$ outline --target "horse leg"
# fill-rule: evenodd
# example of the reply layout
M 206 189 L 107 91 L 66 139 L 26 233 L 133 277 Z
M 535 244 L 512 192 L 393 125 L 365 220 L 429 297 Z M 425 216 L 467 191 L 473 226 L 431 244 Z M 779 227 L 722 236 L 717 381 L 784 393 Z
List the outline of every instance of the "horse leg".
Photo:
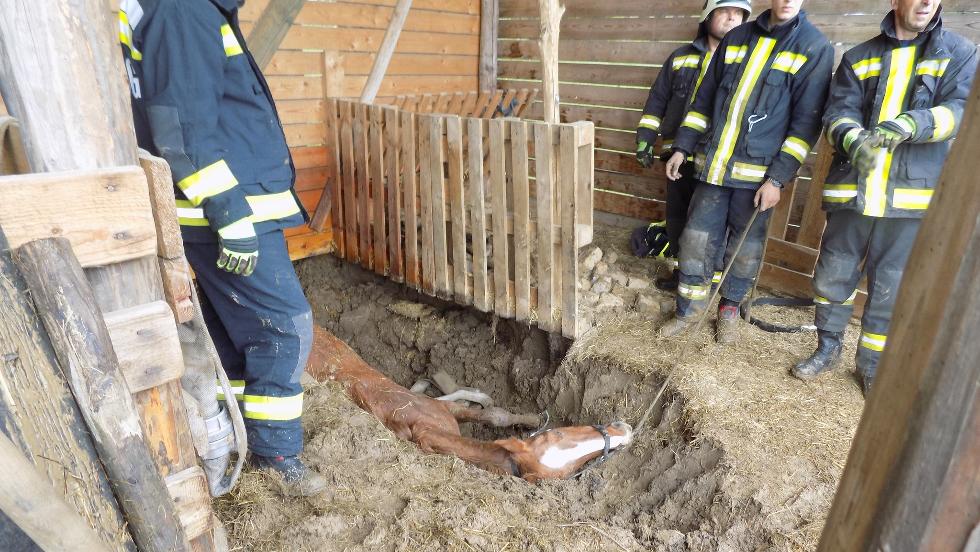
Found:
M 516 463 L 512 460 L 510 452 L 495 442 L 480 441 L 436 429 L 416 431 L 412 440 L 417 443 L 423 451 L 456 456 L 464 461 L 496 474 L 519 476 Z
M 498 407 L 493 407 L 480 409 L 461 406 L 455 403 L 447 402 L 446 405 L 457 421 L 482 423 L 496 427 L 510 427 L 514 426 L 537 427 L 541 425 L 540 415 L 536 414 L 521 415 L 512 413 Z

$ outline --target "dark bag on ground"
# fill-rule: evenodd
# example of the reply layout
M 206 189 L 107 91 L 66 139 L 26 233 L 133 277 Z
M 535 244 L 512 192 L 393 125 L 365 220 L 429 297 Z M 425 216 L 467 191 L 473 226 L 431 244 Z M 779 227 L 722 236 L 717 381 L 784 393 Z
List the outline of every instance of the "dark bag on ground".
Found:
M 634 230 L 631 235 L 630 240 L 631 249 L 636 257 L 663 257 L 670 246 L 666 229 L 666 222 L 662 221 L 655 221 L 648 225 L 639 227 Z

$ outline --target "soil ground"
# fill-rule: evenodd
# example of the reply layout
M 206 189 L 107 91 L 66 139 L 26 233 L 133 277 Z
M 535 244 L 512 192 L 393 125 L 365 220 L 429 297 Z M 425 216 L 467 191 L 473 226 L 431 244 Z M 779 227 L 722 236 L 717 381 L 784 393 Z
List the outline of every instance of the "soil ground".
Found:
M 633 445 L 575 479 L 532 485 L 516 478 L 494 476 L 453 458 L 423 454 L 412 444 L 398 441 L 373 417 L 354 406 L 339 387 L 322 383 L 308 389 L 304 421 L 307 443 L 304 459 L 331 481 L 331 491 L 314 499 L 284 499 L 271 474 L 248 471 L 234 493 L 217 504 L 235 550 L 529 550 L 540 551 L 643 550 L 671 551 L 814 550 L 863 407 L 860 391 L 851 377 L 856 329 L 849 329 L 843 369 L 809 384 L 790 378 L 787 368 L 812 350 L 814 334 L 770 334 L 745 325 L 739 345 L 727 348 L 713 344 L 711 319 L 688 347 L 687 361 L 674 367 L 685 340 L 659 341 L 654 330 L 668 313 L 669 297 L 638 281 L 651 280 L 654 261 L 629 256 L 625 230 L 606 228 L 595 233 L 606 270 L 612 274 L 610 290 L 590 290 L 604 276 L 587 260 L 582 316 L 595 326 L 568 349 L 534 329 L 426 297 L 325 255 L 296 265 L 319 323 L 352 346 L 368 362 L 405 387 L 441 369 L 462 385 L 480 388 L 499 404 L 517 412 L 549 411 L 555 425 L 626 421 L 635 426 L 669 374 L 668 388 Z M 812 322 L 812 309 L 766 309 L 758 313 L 770 320 L 803 324 Z M 514 433 L 464 426 L 464 432 L 485 439 Z M 586 248 L 582 257 L 595 256 L 594 248 Z

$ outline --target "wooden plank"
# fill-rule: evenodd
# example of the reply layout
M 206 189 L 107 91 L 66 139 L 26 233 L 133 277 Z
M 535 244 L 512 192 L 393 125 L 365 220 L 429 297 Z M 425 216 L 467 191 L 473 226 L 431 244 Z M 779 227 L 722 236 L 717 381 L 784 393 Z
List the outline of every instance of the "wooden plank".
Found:
M 290 260 L 295 261 L 315 256 L 331 253 L 335 251 L 335 245 L 333 239 L 333 232 L 329 230 L 321 233 L 313 232 L 300 233 L 287 238 L 287 244 Z
M 483 122 L 479 119 L 466 119 L 467 129 L 467 201 L 470 215 L 472 242 L 473 304 L 479 311 L 490 312 L 492 305 L 488 284 L 488 267 L 484 180 L 483 147 Z
M 93 438 L 137 545 L 145 550 L 191 550 L 187 538 L 177 521 L 175 508 L 143 438 L 136 406 L 125 384 L 94 294 L 73 254 L 68 239 L 56 238 L 29 242 L 17 249 L 14 258 L 27 282 L 45 327 Z
M 371 246 L 370 175 L 369 138 L 369 124 L 367 104 L 354 104 L 354 123 L 353 127 L 356 175 L 355 180 L 357 210 L 359 253 L 358 262 L 364 267 L 371 270 L 373 261 Z
M 513 314 L 511 309 L 512 299 L 508 287 L 510 267 L 506 224 L 507 216 L 507 185 L 505 155 L 505 139 L 506 121 L 495 119 L 489 122 L 489 170 L 493 253 L 494 311 L 501 317 L 512 318 Z
M 338 249 L 343 249 L 343 231 L 344 223 L 342 197 L 341 164 L 340 121 L 338 114 L 337 100 L 330 99 L 325 102 L 325 124 L 328 138 L 326 145 L 328 153 L 331 157 L 331 161 L 327 184 L 324 194 L 325 199 L 321 199 L 310 227 L 314 230 L 320 232 L 326 227 L 329 219 Z
M 808 275 L 813 275 L 819 251 L 802 245 L 775 238 L 769 238 L 766 254 L 766 262 L 778 266 Z
M 156 230 L 157 248 L 157 255 L 166 259 L 176 259 L 184 257 L 183 241 L 176 210 L 174 184 L 169 166 L 164 159 L 150 155 L 141 149 L 139 155 L 140 165 L 144 172 L 147 182 L 153 218 Z
M 444 92 L 439 94 L 433 108 L 434 113 L 444 114 L 449 113 L 449 105 L 452 99 L 452 95 Z
M 483 114 L 487 109 L 497 91 L 492 91 L 490 92 L 482 92 L 478 95 L 471 113 L 471 117 L 483 118 Z
M 340 114 L 341 163 L 343 174 L 343 228 L 343 248 L 339 251 L 345 260 L 356 261 L 359 257 L 359 243 L 357 231 L 356 170 L 355 142 L 353 133 L 354 125 L 352 110 L 353 104 L 345 101 L 338 103 Z
M 433 234 L 431 259 L 432 257 L 433 278 L 436 296 L 449 299 L 452 295 L 452 282 L 449 277 L 448 266 L 448 253 L 446 227 L 447 220 L 446 215 L 446 189 L 444 165 L 444 151 L 443 116 L 432 116 L 427 119 L 428 126 L 430 155 L 429 160 L 431 195 L 431 225 Z
M 173 311 L 173 317 L 176 323 L 180 324 L 188 322 L 194 317 L 194 309 L 191 290 L 193 283 L 190 269 L 185 258 L 171 259 L 158 258 L 158 261 L 165 300 Z
M 572 87 L 571 83 L 584 83 L 638 87 L 647 91 L 660 73 L 660 67 L 649 62 L 660 63 L 665 58 L 648 60 L 642 65 L 630 65 L 580 62 L 575 63 L 559 61 L 559 73 L 562 80 L 561 93 L 563 97 L 567 97 L 566 88 Z M 538 87 L 541 76 L 540 63 L 534 59 L 500 59 L 498 69 L 498 82 L 509 83 L 522 82 L 522 86 L 534 85 Z
M 432 121 L 432 116 L 426 115 L 418 115 L 418 126 L 419 184 L 421 212 L 421 247 L 420 251 L 421 263 L 421 291 L 435 296 L 435 288 L 433 244 L 434 237 L 433 220 L 432 175 L 435 170 L 441 171 L 440 167 L 432 168 L 434 163 L 432 159 L 433 149 L 432 145 L 433 137 L 432 127 L 439 124 Z
M 105 323 L 125 381 L 131 393 L 135 393 L 170 382 L 181 377 L 184 370 L 184 365 L 180 342 L 174 320 L 174 316 L 167 302 L 157 301 L 152 303 L 111 312 L 104 315 Z
M 31 240 L 48 237 L 66 237 L 84 267 L 104 265 L 156 254 L 157 246 L 155 225 L 150 206 L 145 173 L 138 167 L 119 168 L 10 176 L 0 178 L 0 223 L 13 249 Z M 46 201 L 37 201 L 42 196 Z
M 295 18 L 304 4 L 304 0 L 277 0 L 270 2 L 257 20 L 247 39 L 248 47 L 259 68 L 264 68 L 272 58 L 290 29 Z
M 329 3 L 307 2 L 296 19 L 295 24 L 321 26 L 332 26 L 354 28 L 387 29 L 395 10 L 387 6 L 347 2 L 333 2 Z M 443 33 L 476 35 L 480 30 L 480 18 L 478 14 L 448 12 L 440 7 L 438 11 L 420 8 L 420 2 L 415 2 L 404 23 L 403 30 L 439 34 Z
M 550 332 L 560 331 L 560 327 L 555 320 L 553 276 L 556 249 L 554 243 L 556 237 L 554 229 L 555 185 L 557 168 L 554 154 L 556 127 L 537 123 L 533 125 L 535 145 L 537 231 L 537 257 L 538 325 L 542 330 Z
M 785 184 L 778 204 L 774 207 L 769 224 L 769 231 L 768 236 L 779 239 L 785 239 L 788 224 L 793 204 L 793 200 L 796 187 L 796 180 L 795 178 Z
M 478 92 L 468 92 L 465 96 L 460 109 L 461 116 L 466 117 L 472 117 L 480 96 Z
M 280 48 L 293 50 L 312 49 L 328 49 L 341 51 L 364 52 L 374 53 L 380 49 L 386 31 L 373 29 L 316 27 L 312 26 L 295 26 L 288 31 Z M 402 53 L 479 56 L 479 35 L 439 33 L 437 41 L 430 32 L 404 31 L 399 36 L 398 51 Z M 473 80 L 477 80 L 475 74 Z
M 649 0 L 619 0 L 615 3 L 598 3 L 591 0 L 566 0 L 565 4 L 569 17 L 643 17 L 651 15 Z M 809 0 L 806 6 L 807 13 L 816 14 L 845 14 L 874 12 L 884 15 L 888 4 L 876 4 L 870 9 L 868 0 Z M 674 0 L 658 7 L 657 14 L 662 17 L 690 17 L 699 16 L 703 7 L 703 0 Z M 537 17 L 537 6 L 524 0 L 500 0 L 500 18 L 524 17 Z M 945 11 L 974 11 L 976 6 L 968 0 L 944 0 L 943 5 Z M 753 5 L 753 13 L 760 13 L 771 6 L 767 0 L 754 0 Z
M 494 90 L 497 85 L 497 66 L 498 52 L 497 45 L 499 21 L 499 0 L 481 0 L 480 39 L 479 86 L 479 90 L 486 92 Z
M 381 106 L 376 105 L 369 108 L 370 123 L 370 179 L 373 239 L 373 268 L 376 273 L 384 276 L 387 272 L 387 244 L 385 202 L 385 184 L 384 175 L 385 165 L 383 144 L 384 140 L 383 130 L 384 116 Z
M 185 532 L 191 539 L 210 532 L 213 528 L 213 517 L 210 506 L 211 498 L 205 472 L 199 466 L 194 466 L 166 478 L 167 489 L 176 506 L 178 518 Z
M 392 55 L 397 45 L 409 11 L 412 5 L 412 0 L 398 0 L 386 30 L 384 38 L 378 50 L 369 76 L 360 97 L 361 101 L 365 103 L 373 103 L 385 75 Z
M 821 137 L 818 146 L 818 156 L 814 173 L 815 177 L 810 184 L 804 210 L 803 216 L 797 241 L 802 245 L 813 248 L 819 248 L 821 239 L 826 223 L 826 217 L 822 209 L 822 193 L 824 181 L 829 172 L 833 159 L 833 148 L 825 137 Z
M 528 134 L 526 124 L 522 121 L 510 121 L 512 171 L 513 193 L 513 227 L 515 300 L 516 304 L 515 317 L 518 322 L 528 322 L 531 317 L 530 300 L 531 272 L 530 256 L 532 245 L 530 230 L 530 197 L 528 175 Z
M 539 0 L 539 37 L 537 42 L 542 68 L 542 98 L 544 103 L 543 120 L 548 123 L 555 124 L 560 123 L 559 112 L 559 77 L 558 72 L 559 50 L 559 38 L 562 18 L 565 11 L 564 5 L 560 4 L 558 0 Z
M 400 115 L 401 122 L 400 143 L 401 182 L 403 189 L 403 202 L 405 214 L 405 283 L 417 289 L 421 283 L 421 277 L 419 273 L 418 233 L 419 219 L 417 208 L 418 182 L 417 178 L 415 116 L 412 112 L 402 111 Z
M 502 100 L 504 92 L 502 90 L 498 90 L 493 93 L 483 113 L 478 116 L 489 119 L 494 118 L 497 112 L 497 109 Z
M 448 187 L 450 207 L 449 216 L 452 232 L 453 295 L 456 302 L 463 305 L 472 305 L 472 290 L 467 286 L 466 247 L 467 229 L 463 182 L 464 168 L 462 123 L 458 116 L 446 117 L 448 181 Z
M 384 147 L 386 154 L 386 184 L 385 207 L 387 214 L 388 244 L 388 266 L 391 279 L 397 282 L 404 282 L 404 266 L 402 242 L 402 193 L 399 160 L 401 146 L 400 139 L 399 112 L 396 108 L 387 107 L 383 109 L 385 124 Z
M 592 243 L 594 205 L 593 200 L 593 193 L 595 186 L 594 146 L 594 126 L 590 123 L 581 121 L 572 124 L 577 127 L 576 131 L 578 152 L 578 170 L 576 184 L 577 191 L 576 210 L 576 234 L 578 238 L 577 246 L 581 247 Z
M 626 64 L 648 64 L 653 60 L 659 61 L 665 59 L 679 46 L 675 43 L 665 42 L 619 42 L 599 40 L 562 40 L 558 46 L 560 61 L 601 62 L 610 62 Z M 540 60 L 540 50 L 536 41 L 501 39 L 498 45 L 502 57 Z
M 578 126 L 567 125 L 560 128 L 560 155 L 557 184 L 560 191 L 559 211 L 562 228 L 562 242 L 561 255 L 563 266 L 561 297 L 562 313 L 562 332 L 566 337 L 574 338 L 578 335 L 577 322 L 578 248 L 576 226 L 578 222 L 578 211 L 577 206 L 579 191 L 578 185 L 580 165 L 578 157 L 580 152 L 578 145 L 580 141 L 582 128 Z

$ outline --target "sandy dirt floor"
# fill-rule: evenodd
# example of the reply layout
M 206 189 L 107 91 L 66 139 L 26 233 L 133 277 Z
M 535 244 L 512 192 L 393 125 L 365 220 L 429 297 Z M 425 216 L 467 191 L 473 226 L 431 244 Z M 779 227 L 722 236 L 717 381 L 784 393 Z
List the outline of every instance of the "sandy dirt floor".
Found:
M 404 386 L 439 370 L 452 375 L 460 385 L 476 387 L 492 395 L 498 404 L 520 413 L 549 411 L 556 424 L 588 424 L 623 420 L 636 425 L 669 374 L 668 388 L 633 445 L 576 479 L 532 485 L 516 478 L 491 475 L 456 459 L 424 454 L 411 444 L 398 441 L 370 415 L 360 410 L 332 383 L 310 387 L 306 401 L 307 462 L 330 479 L 331 491 L 314 499 L 284 499 L 273 476 L 263 472 L 247 472 L 237 490 L 217 504 L 235 550 L 535 550 L 539 551 L 638 550 L 677 551 L 814 550 L 864 402 L 851 376 L 856 328 L 849 329 L 844 368 L 812 384 L 790 378 L 788 368 L 812 350 L 814 334 L 771 334 L 746 325 L 739 345 L 727 349 L 713 343 L 711 319 L 690 344 L 686 363 L 675 362 L 685 341 L 658 341 L 654 329 L 669 313 L 669 297 L 652 288 L 654 261 L 629 257 L 625 230 L 607 229 L 596 233 L 600 260 L 592 247 L 583 250 L 583 316 L 593 328 L 568 349 L 535 329 L 427 298 L 328 256 L 300 262 L 297 266 L 318 323 L 348 342 L 365 360 Z M 803 324 L 812 321 L 812 309 L 765 309 L 758 312 L 769 320 Z M 516 432 L 463 426 L 464 434 L 494 439 Z

